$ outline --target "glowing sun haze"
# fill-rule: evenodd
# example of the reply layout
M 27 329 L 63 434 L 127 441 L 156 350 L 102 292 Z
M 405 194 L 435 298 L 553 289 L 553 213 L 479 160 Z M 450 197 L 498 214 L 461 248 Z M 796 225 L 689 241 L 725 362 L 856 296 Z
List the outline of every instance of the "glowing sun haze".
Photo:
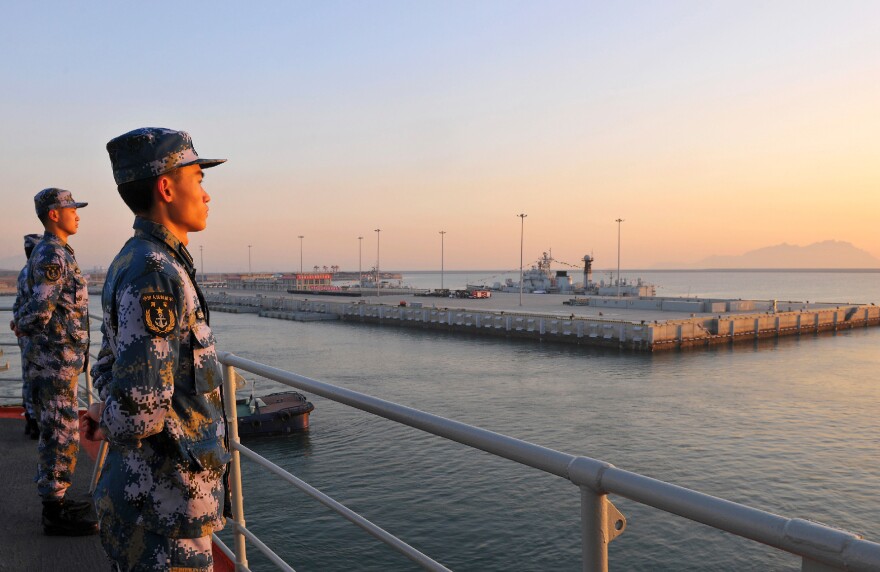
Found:
M 616 264 L 618 218 L 622 218 L 622 264 L 626 269 L 691 262 L 715 255 L 733 255 L 782 242 L 803 245 L 826 240 L 844 240 L 880 258 L 875 219 L 880 205 L 880 33 L 880 2 L 438 2 L 362 2 L 170 3 L 12 3 L 5 7 L 0 39 L 4 60 L 0 146 L 0 268 L 21 265 L 21 236 L 38 228 L 31 197 L 43 187 L 59 186 L 91 204 L 81 214 L 80 232 L 70 240 L 83 267 L 106 266 L 130 234 L 132 218 L 116 194 L 104 145 L 114 136 L 143 125 L 189 130 L 200 156 L 230 160 L 206 173 L 205 186 L 212 198 L 208 229 L 189 238 L 197 263 L 202 246 L 207 272 L 247 269 L 250 243 L 254 270 L 290 270 L 299 268 L 299 235 L 303 235 L 303 264 L 358 268 L 358 236 L 363 236 L 364 267 L 375 263 L 376 228 L 380 228 L 383 269 L 439 269 L 441 230 L 445 230 L 445 269 L 512 269 L 519 265 L 520 212 L 524 212 L 526 261 L 551 248 L 555 258 L 574 263 L 591 252 L 600 268 Z

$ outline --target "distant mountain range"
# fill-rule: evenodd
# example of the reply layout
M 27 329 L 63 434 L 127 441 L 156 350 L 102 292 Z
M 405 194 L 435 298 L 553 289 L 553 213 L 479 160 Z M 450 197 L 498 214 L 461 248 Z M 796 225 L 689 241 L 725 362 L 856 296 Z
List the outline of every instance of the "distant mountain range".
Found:
M 793 245 L 785 243 L 753 250 L 737 256 L 711 256 L 690 264 L 667 266 L 667 268 L 715 268 L 719 269 L 742 268 L 778 268 L 782 269 L 805 268 L 880 268 L 880 259 L 848 242 L 832 240 L 827 240 L 804 246 Z

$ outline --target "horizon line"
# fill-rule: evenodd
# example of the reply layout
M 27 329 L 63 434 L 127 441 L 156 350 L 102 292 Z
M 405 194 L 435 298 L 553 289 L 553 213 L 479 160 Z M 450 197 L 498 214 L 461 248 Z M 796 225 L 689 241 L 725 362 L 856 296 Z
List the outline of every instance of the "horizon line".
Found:
M 794 273 L 817 272 L 840 273 L 880 273 L 880 267 L 807 267 L 785 268 L 763 267 L 737 268 L 708 268 L 621 268 L 621 273 L 644 272 L 679 272 L 683 273 L 694 272 L 751 272 L 755 273 L 770 272 L 787 272 Z M 296 270 L 286 271 L 278 271 L 260 270 L 251 272 L 231 270 L 223 271 L 208 271 L 206 274 L 295 274 L 300 273 Z M 518 272 L 518 269 L 482 269 L 446 270 L 442 273 L 457 274 L 480 272 L 505 273 Z M 440 274 L 441 270 L 434 270 L 389 269 L 379 271 L 384 274 L 391 273 L 401 273 Z M 593 273 L 617 272 L 617 268 L 593 269 Z M 21 270 L 9 269 L 0 269 L 0 273 L 12 273 L 17 274 Z M 582 273 L 582 269 L 565 269 L 575 274 Z M 355 273 L 358 271 L 341 269 L 337 272 Z M 370 271 L 362 271 L 363 274 L 370 274 Z

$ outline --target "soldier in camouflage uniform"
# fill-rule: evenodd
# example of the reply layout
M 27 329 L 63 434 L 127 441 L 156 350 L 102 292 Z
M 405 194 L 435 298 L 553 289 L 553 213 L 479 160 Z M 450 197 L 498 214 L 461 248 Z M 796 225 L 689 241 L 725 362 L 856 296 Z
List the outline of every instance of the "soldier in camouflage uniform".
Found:
M 25 356 L 27 337 L 23 335 L 17 339 L 21 352 L 21 363 L 23 384 L 22 389 L 22 399 L 26 422 L 25 434 L 36 440 L 39 436 L 39 430 L 34 411 L 34 398 L 31 384 L 28 378 L 27 365 L 28 361 Z M 10 325 L 15 332 L 15 323 L 19 310 L 27 299 L 28 267 L 27 261 L 17 277 L 17 295 L 13 307 L 13 320 Z M 28 261 L 34 248 L 43 236 L 36 234 L 29 234 L 24 236 L 24 250 Z
M 188 233 L 205 229 L 209 197 L 202 187 L 203 170 L 226 161 L 199 159 L 188 133 L 158 128 L 141 128 L 112 139 L 107 145 L 119 194 L 135 214 L 134 235 L 123 247 L 109 268 L 102 296 L 104 314 L 102 347 L 92 373 L 102 401 L 91 406 L 89 417 L 99 423 L 92 430 L 109 440 L 109 450 L 95 494 L 103 547 L 118 571 L 212 570 L 211 533 L 224 527 L 227 502 L 225 476 L 229 455 L 221 389 L 222 375 L 209 322 L 208 306 L 196 282 L 193 260 L 187 249 Z
M 78 210 L 87 204 L 74 201 L 69 191 L 48 187 L 35 196 L 35 209 L 46 231 L 28 259 L 23 301 L 14 316 L 15 334 L 26 338 L 22 355 L 26 365 L 27 379 L 34 396 L 34 410 L 39 426 L 39 466 L 36 480 L 38 491 L 43 500 L 43 527 L 46 534 L 71 536 L 97 533 L 97 523 L 88 513 L 91 509 L 90 503 L 68 499 L 65 495 L 75 470 L 79 445 L 77 378 L 86 365 L 89 339 L 87 286 L 67 239 L 78 231 Z

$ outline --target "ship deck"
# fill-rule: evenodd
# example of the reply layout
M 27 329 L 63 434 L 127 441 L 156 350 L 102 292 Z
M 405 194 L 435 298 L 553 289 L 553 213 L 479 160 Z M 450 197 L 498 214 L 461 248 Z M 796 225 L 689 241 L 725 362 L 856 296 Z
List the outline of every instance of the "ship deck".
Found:
M 0 464 L 0 478 L 5 485 L 0 508 L 0 572 L 54 572 L 60 570 L 67 572 L 92 572 L 110 570 L 110 564 L 101 545 L 98 535 L 79 537 L 47 536 L 43 534 L 41 520 L 42 505 L 33 480 L 37 463 L 36 442 L 23 434 L 24 422 L 20 415 L 21 408 L 2 406 L 0 410 Z M 98 451 L 98 442 L 82 442 L 71 489 L 66 493 L 77 499 L 89 500 L 88 489 Z M 214 572 L 233 572 L 234 564 L 215 546 L 214 553 Z
M 37 463 L 36 442 L 23 434 L 24 421 L 19 417 L 1 416 L 0 421 L 0 450 L 4 451 L 0 458 L 0 478 L 4 484 L 0 512 L 0 571 L 5 572 L 31 571 L 36 572 L 63 570 L 71 572 L 89 572 L 109 570 L 109 565 L 97 535 L 78 537 L 44 536 L 40 517 L 42 506 L 33 481 Z M 87 499 L 89 481 L 93 468 L 93 462 L 85 450 L 81 448 L 72 488 L 68 493 L 79 499 Z

